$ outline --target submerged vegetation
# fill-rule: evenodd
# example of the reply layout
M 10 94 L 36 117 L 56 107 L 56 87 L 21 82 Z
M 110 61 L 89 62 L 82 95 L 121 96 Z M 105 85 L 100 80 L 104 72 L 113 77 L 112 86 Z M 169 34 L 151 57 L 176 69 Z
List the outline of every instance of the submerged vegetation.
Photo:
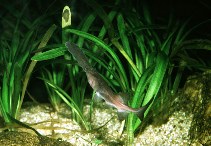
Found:
M 73 5 L 69 5 L 62 11 L 63 7 L 58 8 L 59 16 L 52 12 L 50 5 L 43 16 L 36 17 L 33 21 L 26 15 L 28 4 L 25 4 L 20 12 L 13 7 L 8 7 L 4 5 L 8 14 L 1 13 L 1 24 L 5 29 L 0 37 L 0 98 L 0 106 L 1 114 L 7 124 L 13 122 L 9 117 L 11 116 L 17 119 L 27 90 L 27 86 L 31 78 L 37 78 L 37 80 L 42 80 L 45 85 L 44 92 L 48 93 L 49 101 L 56 111 L 62 102 L 66 103 L 72 111 L 72 118 L 83 126 L 87 130 L 93 129 L 83 114 L 83 110 L 85 95 L 91 100 L 95 93 L 95 91 L 90 90 L 85 74 L 65 46 L 65 42 L 69 41 L 80 47 L 88 58 L 90 63 L 116 94 L 121 92 L 128 96 L 126 105 L 135 108 L 141 107 L 152 101 L 161 105 L 163 100 L 166 100 L 168 93 L 175 94 L 180 86 L 184 77 L 184 71 L 192 71 L 199 72 L 211 69 L 211 62 L 201 57 L 200 55 L 196 56 L 194 52 L 210 52 L 211 48 L 211 41 L 206 38 L 190 37 L 192 32 L 199 27 L 210 22 L 210 20 L 206 20 L 193 26 L 189 26 L 189 21 L 177 21 L 171 16 L 163 23 L 159 25 L 150 14 L 150 9 L 145 5 L 141 6 L 142 13 L 129 1 L 117 1 L 110 5 L 103 5 L 93 0 L 85 1 L 87 13 L 80 14 Z M 142 122 L 134 113 L 130 113 L 126 119 L 126 127 L 129 146 L 133 143 L 134 134 L 138 129 Z M 144 115 L 145 118 L 153 104 L 152 102 Z M 53 15 L 57 16 L 57 22 L 50 19 Z M 57 24 L 62 18 L 62 23 Z M 70 24 L 63 24 L 70 21 Z

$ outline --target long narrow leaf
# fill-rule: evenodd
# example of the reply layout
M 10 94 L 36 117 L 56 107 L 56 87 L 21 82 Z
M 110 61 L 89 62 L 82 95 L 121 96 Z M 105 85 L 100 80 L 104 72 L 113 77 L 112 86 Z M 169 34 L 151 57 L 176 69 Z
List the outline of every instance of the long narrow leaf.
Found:
M 162 83 L 164 76 L 166 72 L 167 67 L 169 63 L 168 61 L 168 57 L 164 54 L 166 53 L 160 52 L 162 53 L 159 53 L 157 58 L 156 61 L 156 65 L 150 84 L 148 90 L 146 94 L 146 96 L 143 102 L 143 105 L 147 104 L 151 99 L 152 98 L 157 95 L 158 92 Z
M 63 90 L 59 87 L 53 83 L 48 80 L 44 79 L 45 78 L 39 78 L 44 81 L 48 84 L 53 88 L 55 89 L 55 91 L 62 100 L 69 106 L 70 106 L 73 111 L 74 109 L 74 111 L 80 118 L 86 129 L 87 130 L 89 130 L 89 126 L 84 117 L 81 110 L 80 109 L 73 99 Z
M 61 56 L 65 54 L 66 48 L 64 47 L 58 47 L 60 48 L 56 48 L 45 52 L 34 55 L 31 59 L 35 61 L 41 61 L 46 60 L 53 59 L 57 57 Z

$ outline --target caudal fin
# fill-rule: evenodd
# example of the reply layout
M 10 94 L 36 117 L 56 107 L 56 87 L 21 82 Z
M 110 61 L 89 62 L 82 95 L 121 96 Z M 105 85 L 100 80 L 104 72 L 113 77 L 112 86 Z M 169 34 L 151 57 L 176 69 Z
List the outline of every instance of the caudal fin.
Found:
M 142 122 L 144 118 L 144 114 L 147 109 L 152 102 L 154 98 L 152 98 L 145 106 L 141 107 L 139 111 L 134 113 L 139 117 L 139 118 Z
M 143 121 L 144 117 L 144 114 L 147 109 L 152 102 L 154 98 L 152 98 L 145 106 L 141 107 L 138 109 L 136 110 L 138 111 L 132 112 L 137 115 L 140 120 Z M 124 110 L 125 111 L 118 110 L 118 118 L 121 122 L 123 120 L 128 116 L 129 112 Z

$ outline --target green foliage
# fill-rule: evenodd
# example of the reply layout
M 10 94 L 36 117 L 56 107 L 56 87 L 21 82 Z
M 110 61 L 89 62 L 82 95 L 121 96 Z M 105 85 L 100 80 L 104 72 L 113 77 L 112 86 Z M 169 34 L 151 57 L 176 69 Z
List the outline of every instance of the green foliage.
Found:
M 134 108 L 146 105 L 152 99 L 157 99 L 158 102 L 162 100 L 168 92 L 176 93 L 179 87 L 184 69 L 206 71 L 211 65 L 198 56 L 192 57 L 190 52 L 196 50 L 202 50 L 211 51 L 211 41 L 204 39 L 188 39 L 188 35 L 197 27 L 207 22 L 203 22 L 187 30 L 188 21 L 182 23 L 175 21 L 170 17 L 169 22 L 165 25 L 159 25 L 154 23 L 147 6 L 143 6 L 141 13 L 129 4 L 125 7 L 121 6 L 128 2 L 115 1 L 114 7 L 104 8 L 94 0 L 84 1 L 94 10 L 86 12 L 87 16 L 80 20 L 81 23 L 76 27 L 66 25 L 61 31 L 62 37 L 53 36 L 55 45 L 46 45 L 49 39 L 56 28 L 55 24 L 49 29 L 38 47 L 39 41 L 34 39 L 34 31 L 36 28 L 36 23 L 40 23 L 41 18 L 37 19 L 32 26 L 29 21 L 20 18 L 16 25 L 10 24 L 15 30 L 10 41 L 7 39 L 1 39 L 1 47 L 3 50 L 0 55 L 1 59 L 0 66 L 3 66 L 5 70 L 0 70 L 0 76 L 2 76 L 0 92 L 1 98 L 0 102 L 1 106 L 1 110 L 7 122 L 9 121 L 5 113 L 9 112 L 12 116 L 16 117 L 17 113 L 17 109 L 21 106 L 29 78 L 34 67 L 37 61 L 50 60 L 52 64 L 42 69 L 42 79 L 46 86 L 50 101 L 56 110 L 63 100 L 72 110 L 73 119 L 82 124 L 86 130 L 90 130 L 90 126 L 83 114 L 83 107 L 85 95 L 88 86 L 85 74 L 66 50 L 64 43 L 67 41 L 73 42 L 79 46 L 87 56 L 90 62 L 108 83 L 111 88 L 116 92 L 133 92 L 133 97 L 128 97 L 129 100 L 128 105 Z M 130 113 L 126 123 L 128 138 L 128 145 L 132 145 L 135 132 L 142 122 L 134 114 Z M 28 31 L 24 33 L 19 30 L 20 22 L 34 27 L 27 27 Z M 32 61 L 28 68 L 27 63 L 30 57 L 30 53 L 37 48 L 39 52 L 32 57 Z M 145 118 L 153 105 L 151 104 L 145 114 Z M 55 63 L 60 60 L 65 60 L 59 66 Z M 68 23 L 71 18 L 63 14 L 65 20 L 69 18 Z M 63 81 L 67 78 L 69 82 L 67 84 Z
M 81 108 L 77 105 L 81 105 L 75 102 L 75 99 L 74 99 L 70 96 L 62 89 L 55 84 L 51 81 L 43 78 L 39 78 L 41 79 L 51 87 L 53 88 L 55 93 L 74 111 L 80 119 L 80 120 L 83 124 L 83 125 L 87 131 L 88 130 L 90 129 L 86 119 L 84 118 Z M 79 97 L 80 97 L 81 96 L 76 96 Z M 77 98 L 79 99 L 81 98 Z
M 59 70 L 59 71 L 56 70 L 56 66 L 57 67 L 59 66 L 57 66 L 53 64 L 52 65 L 52 73 L 48 70 L 47 69 L 43 69 L 42 73 L 41 71 L 42 77 L 42 78 L 50 80 L 48 81 L 52 83 L 53 83 L 58 86 L 58 87 L 63 88 L 64 82 L 64 76 L 65 70 L 65 66 L 63 66 L 59 67 Z M 50 87 L 48 83 L 46 81 L 45 83 L 46 89 L 48 93 L 50 102 L 55 110 L 58 111 L 59 111 L 59 107 L 61 103 L 61 98 L 59 97 L 58 96 L 54 89 Z
M 90 126 L 87 124 L 87 120 L 84 118 L 83 111 L 83 104 L 87 83 L 85 76 L 79 73 L 79 71 L 78 67 L 73 64 L 69 64 L 71 61 L 69 61 L 68 64 L 60 64 L 59 66 L 55 64 L 50 65 L 52 70 L 50 72 L 49 67 L 44 69 L 42 72 L 42 78 L 40 78 L 44 81 L 49 97 L 51 103 L 55 109 L 55 110 L 59 110 L 59 106 L 62 100 L 69 106 L 72 111 L 72 118 L 79 123 L 81 123 L 86 130 L 90 130 Z M 62 56 L 63 55 L 65 59 L 70 60 L 71 58 L 69 55 L 65 54 L 66 48 L 63 44 L 58 44 L 60 45 L 52 45 L 52 47 L 48 46 L 46 48 L 50 47 L 52 49 L 45 52 L 37 54 L 31 58 L 34 61 L 40 61 L 47 60 Z M 65 17 L 71 19 L 71 13 L 69 13 L 70 8 L 69 10 L 68 6 L 65 6 L 63 13 L 65 12 L 65 9 L 68 9 L 68 13 L 64 14 Z M 63 31 L 62 32 L 62 39 L 56 39 L 62 41 L 60 42 L 64 42 L 69 39 Z M 66 71 L 68 71 L 69 81 L 67 85 L 66 86 L 64 80 L 68 77 L 64 75 L 67 75 Z M 70 24 L 65 24 L 65 28 L 63 28 L 64 30 L 69 27 Z M 70 90 L 71 90 L 70 96 L 66 91 Z M 63 23 L 65 21 L 62 21 L 62 25 Z M 66 16 L 69 14 L 69 17 Z
M 81 47 L 90 60 L 94 67 L 99 70 L 99 71 L 108 82 L 115 92 L 121 91 L 126 92 L 132 91 L 134 95 L 129 102 L 129 106 L 135 108 L 146 105 L 150 100 L 161 97 L 161 93 L 167 94 L 167 92 L 176 93 L 179 86 L 184 69 L 187 68 L 191 69 L 194 68 L 205 70 L 209 68 L 205 63 L 201 62 L 200 59 L 193 59 L 188 54 L 188 50 L 195 49 L 201 49 L 210 50 L 210 41 L 198 39 L 192 40 L 188 40 L 187 37 L 195 27 L 187 31 L 187 22 L 182 24 L 177 22 L 175 23 L 172 18 L 169 19 L 169 23 L 164 26 L 154 24 L 149 11 L 144 5 L 143 8 L 143 15 L 137 13 L 134 8 L 128 8 L 128 11 L 124 11 L 120 8 L 118 12 L 113 9 L 107 14 L 103 8 L 97 2 L 92 0 L 93 1 L 86 1 L 89 6 L 93 8 L 93 10 L 80 25 L 79 29 L 73 29 L 67 28 L 62 31 L 66 39 L 76 43 L 80 47 Z M 80 91 L 87 87 L 83 83 L 86 82 L 82 76 L 79 68 L 72 63 L 68 68 L 72 91 L 72 97 L 75 103 L 80 96 L 83 100 L 77 89 Z M 141 122 L 132 112 L 127 119 L 128 144 L 131 145 L 133 141 L 133 135 L 136 130 L 140 126 Z M 67 55 L 64 47 L 44 52 L 42 55 L 33 57 L 32 59 L 39 60 L 47 60 L 65 54 L 67 60 L 72 60 L 71 56 Z M 103 24 L 93 36 L 91 28 L 95 26 L 95 21 L 98 17 L 102 19 Z M 176 76 L 172 76 L 173 70 L 177 70 Z M 147 115 L 152 104 L 145 113 L 145 117 Z M 77 83 L 82 79 L 83 84 Z M 115 4 L 118 7 L 119 0 Z
M 2 76 L 2 80 L 0 80 L 0 109 L 4 119 L 7 124 L 12 123 L 11 118 L 8 117 L 8 114 L 15 118 L 18 118 L 19 111 L 21 107 L 25 93 L 27 84 L 31 73 L 34 68 L 28 65 L 30 58 L 31 53 L 39 46 L 40 40 L 35 37 L 37 32 L 36 30 L 43 18 L 42 16 L 38 18 L 31 23 L 31 22 L 22 16 L 25 9 L 21 13 L 14 11 L 10 15 L 17 19 L 16 24 L 10 19 L 10 17 L 2 19 L 2 23 L 5 25 L 9 24 L 10 30 L 14 30 L 12 31 L 5 32 L 1 37 L 1 42 L 0 46 L 1 50 L 0 57 L 0 61 L 2 65 L 3 71 Z M 41 45 L 45 41 L 44 47 L 51 35 L 48 32 L 44 38 L 44 39 L 46 39 L 41 41 Z M 26 4 L 25 7 L 26 9 Z
M 33 40 L 33 34 L 34 34 L 33 30 L 29 30 L 25 35 L 23 38 L 20 33 L 21 32 L 18 32 L 19 21 L 16 26 L 13 35 L 13 37 L 10 42 L 10 40 L 2 39 L 1 42 L 2 53 L 1 54 L 1 62 L 3 62 L 3 65 L 5 69 L 3 75 L 2 85 L 0 98 L 1 100 L 1 110 L 3 115 L 6 122 L 9 123 L 10 121 L 5 114 L 6 112 L 11 114 L 12 116 L 16 117 L 18 109 L 21 103 L 19 102 L 20 100 L 20 95 L 22 87 L 22 83 L 21 80 L 23 77 L 26 65 L 27 62 L 29 58 L 29 54 L 31 51 L 35 46 L 35 44 L 31 43 Z
M 41 53 L 37 54 L 31 58 L 32 60 L 36 61 L 40 61 L 52 59 L 63 55 L 65 54 L 66 48 L 64 47 L 57 47 L 59 48 L 55 48 L 51 50 Z

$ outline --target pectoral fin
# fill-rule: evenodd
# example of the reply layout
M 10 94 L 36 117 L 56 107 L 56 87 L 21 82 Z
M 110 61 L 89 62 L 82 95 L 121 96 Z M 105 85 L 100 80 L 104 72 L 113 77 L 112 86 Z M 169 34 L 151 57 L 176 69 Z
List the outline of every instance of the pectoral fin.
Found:
M 103 99 L 99 93 L 97 92 L 96 92 L 93 98 L 93 101 L 96 103 L 102 102 L 103 100 Z
M 118 111 L 117 113 L 119 121 L 121 121 L 125 120 L 128 115 L 128 112 L 126 111 Z

